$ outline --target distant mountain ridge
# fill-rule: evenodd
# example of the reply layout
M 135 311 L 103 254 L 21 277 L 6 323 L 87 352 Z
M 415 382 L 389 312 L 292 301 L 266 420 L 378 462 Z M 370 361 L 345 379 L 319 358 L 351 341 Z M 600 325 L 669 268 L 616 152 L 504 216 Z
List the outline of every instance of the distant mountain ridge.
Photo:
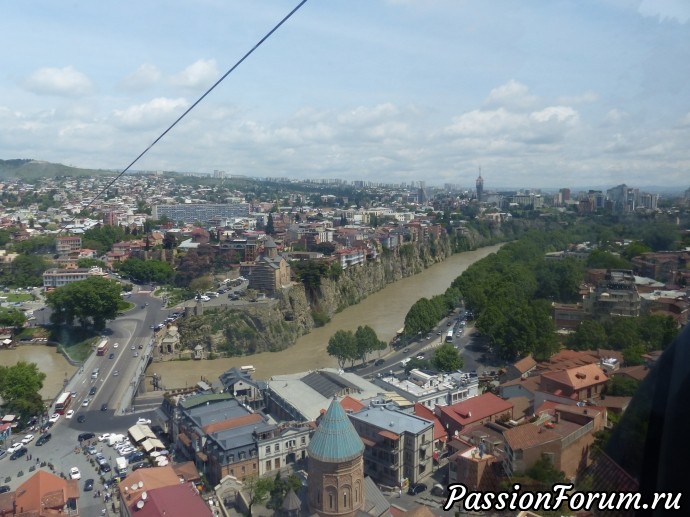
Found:
M 61 176 L 91 176 L 105 173 L 110 171 L 77 168 L 44 161 L 29 159 L 18 159 L 0 160 L 0 178 L 9 179 L 19 179 L 32 180 L 41 178 Z

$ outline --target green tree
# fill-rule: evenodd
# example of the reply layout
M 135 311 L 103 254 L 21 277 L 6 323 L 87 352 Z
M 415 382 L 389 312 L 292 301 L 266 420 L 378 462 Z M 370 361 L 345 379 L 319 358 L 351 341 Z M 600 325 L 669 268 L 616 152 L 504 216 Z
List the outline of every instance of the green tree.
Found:
M 272 215 L 272 213 L 269 213 L 267 220 L 265 232 L 269 235 L 274 235 L 275 233 L 274 223 Z
M 606 395 L 617 396 L 633 396 L 637 390 L 641 382 L 631 378 L 620 375 L 616 375 L 610 378 L 606 386 Z
M 249 517 L 251 517 L 253 506 L 266 500 L 269 495 L 271 490 L 273 487 L 273 480 L 269 478 L 262 478 L 254 475 L 250 475 L 245 478 L 243 482 L 244 488 L 249 499 L 248 502 L 248 511 Z
M 84 268 L 99 267 L 103 269 L 107 267 L 106 263 L 100 260 L 95 259 L 91 258 L 83 258 L 78 260 L 77 264 L 79 268 Z
M 377 350 L 383 350 L 387 347 L 386 343 L 378 339 L 378 337 L 374 329 L 367 325 L 363 326 L 359 326 L 354 334 L 356 341 L 357 355 L 363 364 L 366 360 L 366 355 Z
M 567 343 L 569 347 L 578 350 L 595 350 L 599 348 L 606 348 L 608 344 L 608 339 L 606 331 L 604 327 L 599 321 L 593 320 L 583 320 L 578 327 L 575 333 L 571 334 L 568 338 Z
M 651 251 L 652 251 L 648 245 L 641 241 L 634 241 L 627 246 L 621 253 L 621 254 L 625 259 L 630 260 L 635 257 Z
M 0 396 L 4 402 L 4 410 L 9 413 L 19 414 L 22 418 L 42 414 L 44 410 L 43 402 L 40 393 L 46 374 L 40 371 L 35 363 L 29 363 L 21 361 L 12 366 L 0 366 Z
M 2 307 L 0 310 L 0 326 L 8 327 L 12 327 L 19 328 L 23 326 L 27 320 L 25 314 L 21 311 L 17 309 L 13 308 L 6 308 Z
M 114 319 L 117 315 L 119 303 L 121 299 L 121 288 L 118 283 L 101 277 L 94 276 L 85 280 L 71 283 L 57 289 L 48 294 L 47 303 L 52 308 L 51 323 L 58 325 L 73 325 L 75 318 L 83 328 L 91 325 L 98 330 L 104 329 L 106 321 Z
M 10 264 L 4 264 L 0 270 L 0 282 L 7 286 L 14 287 L 39 286 L 43 284 L 42 274 L 49 268 L 49 264 L 40 255 L 19 255 Z
M 432 362 L 436 369 L 441 372 L 448 372 L 448 373 L 456 371 L 463 367 L 463 361 L 458 350 L 451 343 L 445 343 L 435 350 Z
M 347 360 L 353 361 L 358 358 L 357 341 L 354 334 L 350 331 L 338 330 L 329 340 L 327 348 L 327 354 L 336 358 L 341 369 L 345 367 L 345 364 Z
M 544 454 L 536 463 L 525 472 L 526 475 L 531 478 L 540 483 L 544 489 L 551 488 L 554 484 L 566 482 L 565 474 L 554 467 L 550 459 Z

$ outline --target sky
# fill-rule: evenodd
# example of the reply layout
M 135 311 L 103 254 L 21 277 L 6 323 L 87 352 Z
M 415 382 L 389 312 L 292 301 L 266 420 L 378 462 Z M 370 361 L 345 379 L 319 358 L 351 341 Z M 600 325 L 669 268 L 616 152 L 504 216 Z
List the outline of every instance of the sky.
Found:
M 456 184 L 471 188 L 481 168 L 485 189 L 631 186 L 690 187 L 690 2 L 681 0 L 309 0 L 136 164 L 133 169 L 190 172 L 223 172 L 254 177 L 325 178 L 393 183 L 423 181 L 429 185 Z M 87 168 L 123 170 L 296 5 L 299 0 L 138 0 L 69 1 L 36 0 L 31 2 L 4 2 L 0 25 L 0 159 L 28 158 Z

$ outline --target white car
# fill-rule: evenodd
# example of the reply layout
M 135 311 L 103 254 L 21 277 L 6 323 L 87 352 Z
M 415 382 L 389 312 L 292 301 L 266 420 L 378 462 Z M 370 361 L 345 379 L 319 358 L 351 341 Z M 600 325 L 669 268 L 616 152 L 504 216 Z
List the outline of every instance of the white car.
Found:
M 139 424 L 151 424 L 152 421 L 149 419 L 143 418 L 139 418 L 136 423 Z
M 135 451 L 136 450 L 135 448 L 130 446 L 119 450 L 119 451 L 122 456 L 124 456 Z
M 58 413 L 53 413 L 49 419 L 49 422 L 54 423 L 56 423 L 59 419 L 61 415 Z
M 134 350 L 132 351 L 136 350 L 136 346 L 134 345 L 132 345 L 131 348 L 131 350 Z
M 7 453 L 11 454 L 15 452 L 23 447 L 23 443 L 19 442 L 13 444 L 7 449 Z
M 89 405 L 90 401 L 90 398 L 89 400 L 88 398 L 84 400 L 82 404 L 83 407 L 87 407 Z
M 28 434 L 21 440 L 22 444 L 27 444 L 34 440 L 34 435 L 32 434 Z
M 72 467 L 69 472 L 70 474 L 70 478 L 75 480 L 79 480 L 81 477 L 81 475 L 79 469 L 76 467 Z
M 66 412 L 65 416 L 67 419 L 71 419 L 72 418 L 74 414 L 74 410 L 71 409 Z
M 119 347 L 119 343 L 115 342 L 117 343 L 114 343 L 113 348 L 116 349 Z
M 109 436 L 110 438 L 110 433 L 104 433 L 98 437 L 98 441 L 103 441 L 108 440 Z

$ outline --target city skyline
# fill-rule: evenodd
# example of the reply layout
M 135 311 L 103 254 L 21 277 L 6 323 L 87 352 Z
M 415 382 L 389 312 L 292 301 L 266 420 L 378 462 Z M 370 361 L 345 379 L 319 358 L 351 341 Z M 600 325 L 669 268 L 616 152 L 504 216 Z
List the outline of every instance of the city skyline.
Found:
M 690 138 L 690 51 L 684 43 L 690 35 L 690 6 L 684 2 L 611 0 L 597 3 L 511 3 L 495 1 L 487 5 L 457 2 L 400 0 L 322 3 L 311 0 L 137 164 L 136 169 L 210 172 L 220 170 L 239 175 L 304 179 L 342 178 L 395 183 L 426 179 L 428 184 L 474 184 L 479 165 L 490 189 L 512 185 L 541 187 L 637 185 L 641 188 L 657 185 L 687 187 L 690 152 L 685 144 Z M 122 170 L 296 4 L 273 1 L 251 4 L 208 1 L 190 3 L 104 3 L 95 7 L 81 0 L 59 8 L 44 0 L 29 12 L 12 4 L 6 8 L 5 46 L 20 49 L 2 56 L 5 73 L 0 80 L 0 117 L 4 159 L 31 158 L 81 167 Z

